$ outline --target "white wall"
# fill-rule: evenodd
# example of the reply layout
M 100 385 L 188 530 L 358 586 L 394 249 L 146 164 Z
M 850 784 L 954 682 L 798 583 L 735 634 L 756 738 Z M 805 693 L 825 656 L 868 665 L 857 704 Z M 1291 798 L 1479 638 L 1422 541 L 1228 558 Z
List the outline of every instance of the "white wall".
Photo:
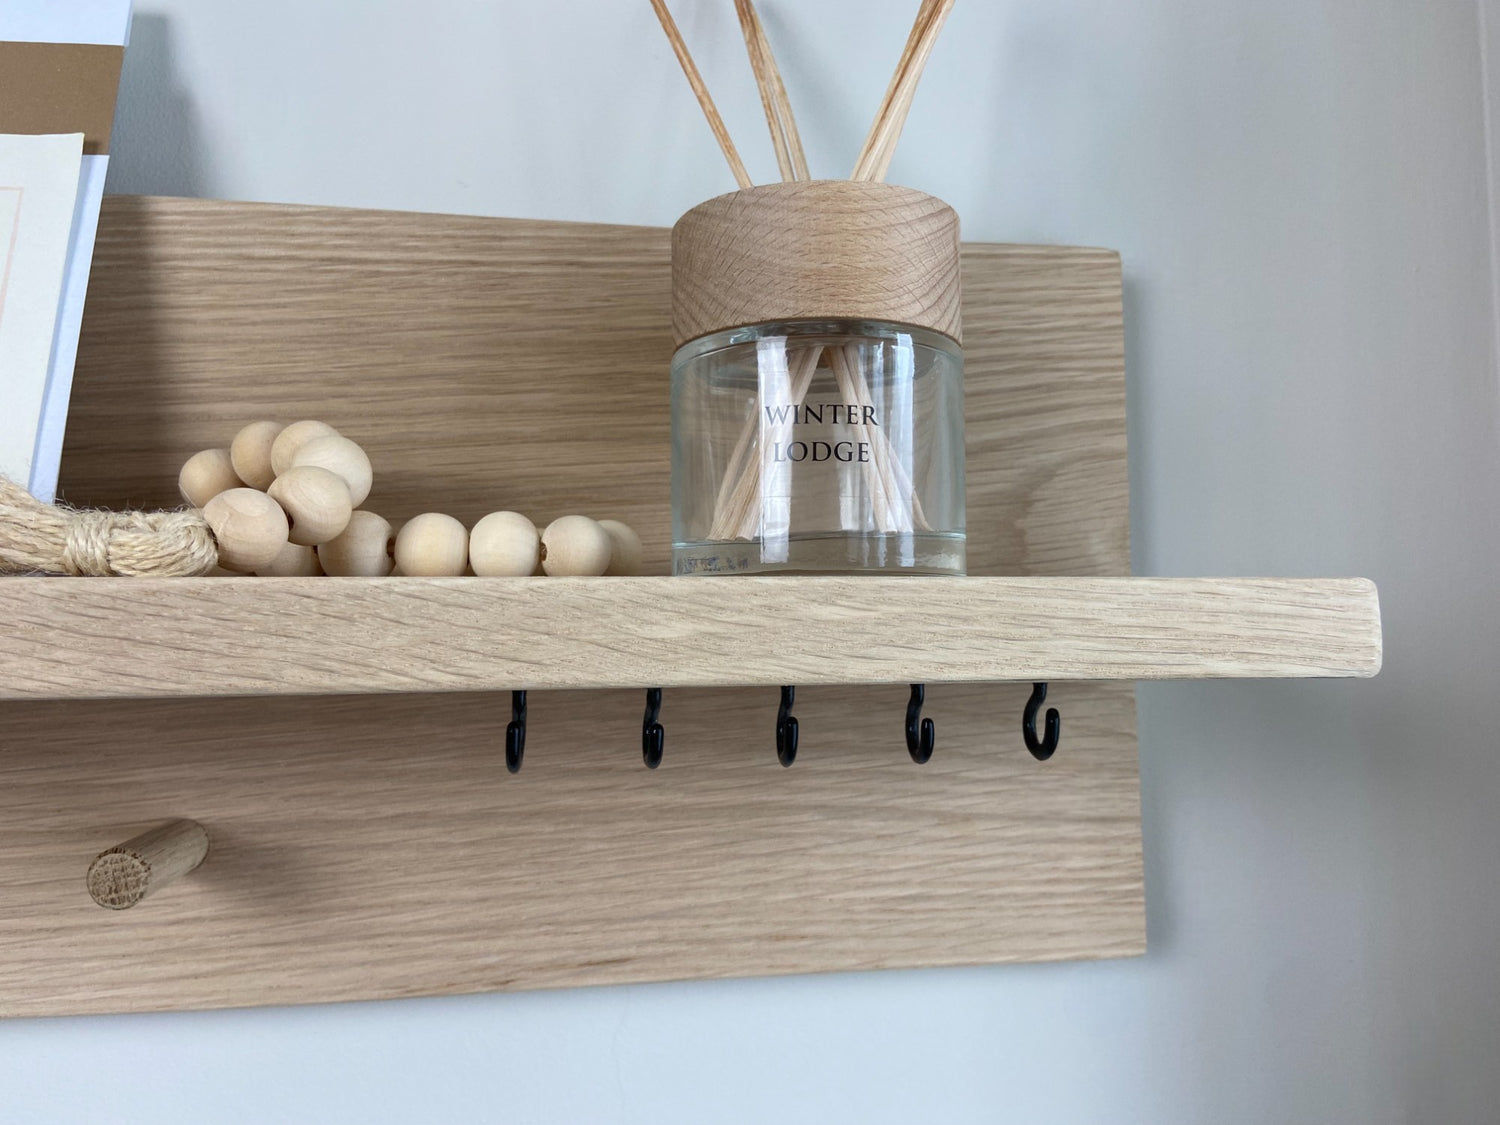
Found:
M 1126 261 L 1135 554 L 1141 574 L 1368 574 L 1382 585 L 1387 667 L 1376 682 L 1142 686 L 1140 715 L 1151 953 L 1140 961 L 657 986 L 241 1012 L 14 1022 L 0 1026 L 0 1118 L 138 1121 L 893 1121 L 1470 1123 L 1495 1119 L 1500 1098 L 1499 832 L 1500 610 L 1494 567 L 1500 460 L 1480 18 L 1472 0 L 963 0 L 935 56 L 891 177 L 949 198 L 972 238 L 1116 246 Z M 665 225 L 690 204 L 732 186 L 645 2 L 524 3 L 520 0 L 139 0 L 111 171 L 112 189 Z M 844 174 L 882 90 L 916 0 L 763 0 L 817 173 Z M 773 172 L 728 0 L 673 3 L 754 172 Z

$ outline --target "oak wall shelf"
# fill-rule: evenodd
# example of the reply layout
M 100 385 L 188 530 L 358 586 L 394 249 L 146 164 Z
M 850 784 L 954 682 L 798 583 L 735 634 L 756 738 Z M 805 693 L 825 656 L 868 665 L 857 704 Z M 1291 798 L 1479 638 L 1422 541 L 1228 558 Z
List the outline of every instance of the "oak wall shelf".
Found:
M 1086 578 L 743 578 L 487 579 L 42 580 L 0 583 L 0 698 L 64 699 L 647 687 L 715 687 L 814 684 L 1371 676 L 1380 667 L 1381 639 L 1376 589 L 1365 580 Z
M 1123 956 L 1146 949 L 1134 677 L 1370 675 L 1381 659 L 1375 590 L 1360 580 L 1131 579 L 1120 258 L 1106 249 L 967 244 L 962 249 L 969 580 L 664 579 L 565 581 L 4 579 L 0 594 L 0 1016 L 313 1002 L 670 979 Z M 468 522 L 503 507 L 546 521 L 573 511 L 625 520 L 643 535 L 647 574 L 665 575 L 669 550 L 669 232 L 656 229 L 112 195 L 103 204 L 63 456 L 62 495 L 72 503 L 116 508 L 175 506 L 177 468 L 251 418 L 323 418 L 364 445 L 377 468 L 368 508 L 396 521 L 436 507 Z M 128 910 L 100 910 L 85 884 L 90 861 L 167 835 L 179 839 L 180 876 Z M 1065 720 L 1061 749 L 1040 763 L 1022 746 L 1020 720 L 1030 684 L 1045 675 Z M 923 680 L 938 739 L 930 762 L 914 766 L 903 737 L 908 679 Z M 792 770 L 777 765 L 773 683 L 796 683 L 802 750 Z M 510 690 L 533 690 L 525 770 L 508 776 L 503 755 Z M 667 686 L 663 766 L 643 768 L 641 686 Z

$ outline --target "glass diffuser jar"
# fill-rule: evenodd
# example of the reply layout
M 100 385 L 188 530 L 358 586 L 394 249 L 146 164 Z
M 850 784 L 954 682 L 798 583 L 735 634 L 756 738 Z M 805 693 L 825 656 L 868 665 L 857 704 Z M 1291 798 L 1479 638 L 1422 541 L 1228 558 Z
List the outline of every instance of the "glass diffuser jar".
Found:
M 684 215 L 673 230 L 674 329 L 678 345 L 672 366 L 672 486 L 675 574 L 796 573 L 896 573 L 962 575 L 965 571 L 963 388 L 960 338 L 957 217 L 945 203 L 919 192 L 886 184 L 848 181 L 802 181 L 750 188 L 708 201 Z

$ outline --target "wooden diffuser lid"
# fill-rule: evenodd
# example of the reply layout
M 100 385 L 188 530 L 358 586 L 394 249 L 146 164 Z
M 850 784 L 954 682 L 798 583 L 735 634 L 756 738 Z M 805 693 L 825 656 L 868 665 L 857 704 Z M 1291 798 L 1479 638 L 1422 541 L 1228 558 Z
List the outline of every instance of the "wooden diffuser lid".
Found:
M 686 212 L 672 229 L 673 327 L 676 346 L 715 332 L 755 324 L 796 320 L 857 319 L 896 322 L 926 328 L 961 341 L 958 214 L 941 200 L 913 189 L 874 182 L 827 180 L 783 182 L 751 187 L 709 200 Z

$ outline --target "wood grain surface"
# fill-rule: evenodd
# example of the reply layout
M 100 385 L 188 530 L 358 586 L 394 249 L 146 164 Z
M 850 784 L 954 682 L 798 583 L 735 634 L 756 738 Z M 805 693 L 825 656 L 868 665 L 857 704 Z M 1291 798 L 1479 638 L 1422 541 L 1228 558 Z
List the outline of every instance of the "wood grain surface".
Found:
M 903 742 L 905 687 L 805 686 L 797 695 L 802 754 L 791 770 L 775 763 L 775 689 L 668 689 L 664 765 L 654 773 L 641 766 L 639 691 L 533 693 L 525 768 L 509 777 L 501 754 L 510 698 L 496 693 L 5 703 L 0 716 L 0 1013 L 15 1015 L 289 1003 L 659 979 L 1130 955 L 1145 945 L 1133 693 L 1129 684 L 1057 683 L 1048 699 L 1063 711 L 1062 747 L 1049 763 L 1033 762 L 1020 741 L 1025 685 L 930 685 L 925 712 L 937 721 L 937 750 L 928 766 L 911 764 Z M 369 449 L 377 477 L 368 507 L 398 521 L 435 507 L 471 523 L 490 510 L 515 507 L 542 522 L 571 511 L 624 519 L 642 532 L 648 573 L 665 574 L 668 557 L 668 362 L 671 351 L 668 231 L 633 228 L 118 197 L 104 204 L 64 458 L 63 493 L 75 503 L 173 506 L 180 463 L 256 418 L 324 418 Z M 1121 576 L 1129 570 L 1120 271 L 1115 254 L 1066 248 L 965 246 L 963 269 L 971 574 Z M 201 868 L 130 911 L 100 911 L 84 890 L 84 870 L 101 849 L 176 816 L 201 821 L 213 843 Z M 96 624 L 128 649 L 133 624 L 112 613 Z M 124 656 L 104 679 L 144 675 Z
M 1338 676 L 1373 676 L 1382 656 L 1375 587 L 1366 580 L 1053 578 L 738 577 L 734 578 L 60 579 L 0 583 L 0 697 L 77 698 L 807 684 Z
M 684 214 L 672 230 L 674 340 L 679 344 L 734 327 L 794 320 L 870 320 L 915 325 L 962 339 L 959 219 L 948 204 L 914 189 L 881 183 L 840 180 L 806 180 L 755 186 L 708 200 Z
M 903 742 L 904 687 L 799 690 L 800 759 L 786 770 L 775 759 L 776 690 L 665 692 L 665 759 L 655 772 L 640 764 L 641 692 L 540 693 L 531 698 L 526 765 L 512 777 L 502 761 L 508 696 L 473 695 L 11 704 L 0 710 L 5 785 L 0 791 L 0 1012 L 8 1016 L 273 1004 L 651 980 L 1133 955 L 1144 947 L 1131 687 L 1058 684 L 1049 697 L 1064 713 L 1062 748 L 1051 762 L 1035 763 L 1020 743 L 1024 686 L 930 686 L 925 713 L 937 721 L 937 751 L 925 767 L 911 763 Z M 212 849 L 200 868 L 129 911 L 102 911 L 85 892 L 84 872 L 99 850 L 186 809 L 208 829 Z

